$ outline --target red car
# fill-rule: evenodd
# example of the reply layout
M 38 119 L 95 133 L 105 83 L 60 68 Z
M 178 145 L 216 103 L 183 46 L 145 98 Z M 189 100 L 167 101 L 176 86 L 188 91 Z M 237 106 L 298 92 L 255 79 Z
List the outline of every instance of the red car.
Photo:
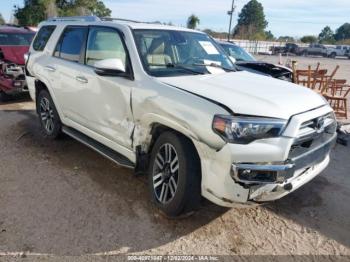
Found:
M 27 91 L 26 81 L 25 80 L 24 67 L 25 63 L 24 56 L 28 51 L 32 40 L 35 34 L 34 32 L 28 29 L 14 26 L 0 26 L 0 100 L 6 100 L 13 95 Z

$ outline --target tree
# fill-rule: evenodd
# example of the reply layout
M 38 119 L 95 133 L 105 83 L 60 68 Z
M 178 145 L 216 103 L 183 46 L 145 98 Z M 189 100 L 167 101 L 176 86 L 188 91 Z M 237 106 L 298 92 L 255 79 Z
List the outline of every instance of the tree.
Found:
M 106 7 L 102 1 L 98 0 L 56 0 L 57 5 L 61 10 L 60 15 L 63 16 L 87 15 L 95 15 L 99 17 L 107 17 L 111 16 L 111 10 Z
M 269 30 L 270 31 L 265 31 L 265 40 L 271 41 L 275 40 L 275 38 L 271 31 Z
M 239 16 L 237 25 L 234 30 L 235 37 L 240 38 L 255 39 L 260 38 L 265 35 L 264 31 L 267 27 L 268 23 L 265 18 L 264 10 L 262 4 L 255 0 L 251 0 L 244 6 Z
M 316 43 L 317 41 L 317 37 L 312 35 L 306 35 L 308 36 L 303 36 L 300 40 L 301 42 L 306 43 Z
M 6 24 L 6 22 L 1 13 L 0 14 L 0 25 L 2 25 Z
M 91 15 L 95 15 L 101 17 L 107 17 L 111 15 L 111 10 L 106 7 L 102 1 L 98 0 L 24 0 L 24 7 L 14 6 L 14 15 L 18 20 L 19 25 L 36 25 L 40 22 L 50 17 L 59 15 L 62 16 Z
M 293 37 L 289 36 L 280 36 L 277 40 L 277 41 L 282 42 L 295 42 L 295 39 Z
M 213 38 L 222 39 L 227 39 L 228 35 L 228 33 L 226 32 L 220 32 L 214 31 L 210 29 L 204 29 L 203 32 L 204 32 L 213 37 Z
M 334 44 L 335 42 L 334 33 L 330 27 L 328 26 L 326 26 L 321 32 L 318 37 L 320 43 L 327 44 Z
M 19 25 L 23 26 L 27 25 L 32 26 L 36 25 L 40 22 L 46 19 L 45 11 L 45 7 L 43 3 L 39 0 L 25 0 L 24 2 L 24 6 L 25 7 L 21 8 L 15 5 L 14 8 L 15 8 L 14 15 L 16 19 L 17 17 L 18 23 Z
M 44 5 L 45 9 L 45 13 L 46 17 L 54 17 L 58 16 L 58 10 L 56 5 L 56 1 L 54 0 L 42 0 L 42 4 Z
M 337 29 L 334 38 L 335 36 L 335 40 L 340 41 L 347 39 L 350 39 L 350 24 L 348 23 L 346 23 L 344 24 Z
M 194 29 L 196 29 L 198 25 L 199 23 L 200 25 L 200 20 L 198 16 L 197 18 L 197 16 L 193 14 L 188 18 L 187 23 L 187 28 Z

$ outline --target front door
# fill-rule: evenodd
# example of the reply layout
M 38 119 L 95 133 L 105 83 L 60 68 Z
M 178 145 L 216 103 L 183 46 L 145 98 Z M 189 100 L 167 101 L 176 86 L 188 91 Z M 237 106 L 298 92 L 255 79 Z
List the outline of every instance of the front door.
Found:
M 131 90 L 135 82 L 129 78 L 111 75 L 107 76 L 102 76 L 95 73 L 95 63 L 102 60 L 109 59 L 120 59 L 128 72 L 131 72 L 131 67 L 122 35 L 120 32 L 113 28 L 103 27 L 90 27 L 88 33 L 83 60 L 79 65 L 79 71 L 75 73 L 74 89 L 72 87 L 72 95 L 78 100 L 76 106 L 76 111 L 79 111 L 79 119 L 82 119 L 85 126 L 90 130 L 122 146 L 130 149 L 132 146 L 132 140 L 131 138 L 134 126 L 132 112 L 130 103 L 131 101 Z

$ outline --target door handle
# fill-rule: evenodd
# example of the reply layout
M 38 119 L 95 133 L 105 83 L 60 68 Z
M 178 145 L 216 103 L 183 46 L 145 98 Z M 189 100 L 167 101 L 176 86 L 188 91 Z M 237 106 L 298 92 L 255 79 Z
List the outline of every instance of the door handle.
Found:
M 78 81 L 85 84 L 89 82 L 88 81 L 85 77 L 81 76 L 77 76 L 76 79 Z
M 51 66 L 45 66 L 45 69 L 50 72 L 55 72 L 56 70 L 57 69 Z

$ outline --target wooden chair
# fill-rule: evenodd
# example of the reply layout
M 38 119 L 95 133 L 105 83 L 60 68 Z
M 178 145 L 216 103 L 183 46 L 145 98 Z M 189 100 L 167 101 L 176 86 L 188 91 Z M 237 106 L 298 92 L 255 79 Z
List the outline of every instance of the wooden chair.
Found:
M 317 92 L 321 93 L 321 91 L 323 88 L 327 83 L 327 74 L 328 70 L 324 69 L 321 69 L 312 74 L 311 79 L 312 84 L 310 88 Z
M 296 85 L 297 84 L 302 85 L 310 88 L 311 86 L 311 79 L 312 75 L 316 72 L 315 70 L 311 70 L 311 65 L 310 67 L 309 65 L 307 70 L 295 70 L 295 77 L 294 77 Z
M 334 80 L 336 81 L 331 81 L 329 85 L 326 89 L 327 90 L 323 95 L 327 100 L 332 107 L 335 112 L 336 116 L 348 118 L 348 97 L 350 93 L 350 85 L 348 85 L 342 81 L 344 80 L 340 81 Z
M 311 65 L 309 65 L 307 70 L 297 70 L 296 67 L 295 62 L 292 67 L 293 69 L 293 82 L 297 84 L 305 86 L 309 88 L 313 88 L 314 82 L 313 84 L 313 79 L 315 75 L 319 72 L 320 63 L 317 63 L 315 70 L 313 70 L 311 69 Z
M 339 65 L 336 66 L 336 67 L 330 75 L 325 75 L 323 78 L 323 82 L 322 86 L 320 90 L 314 90 L 317 92 L 321 94 L 326 94 L 330 87 L 334 87 L 332 85 L 332 81 L 335 75 L 339 68 Z
M 341 95 L 343 92 L 345 88 L 346 90 L 348 85 L 346 84 L 347 80 L 345 79 L 333 79 L 331 82 L 330 87 L 328 87 L 332 93 L 332 95 Z M 328 89 L 327 91 L 329 91 Z

